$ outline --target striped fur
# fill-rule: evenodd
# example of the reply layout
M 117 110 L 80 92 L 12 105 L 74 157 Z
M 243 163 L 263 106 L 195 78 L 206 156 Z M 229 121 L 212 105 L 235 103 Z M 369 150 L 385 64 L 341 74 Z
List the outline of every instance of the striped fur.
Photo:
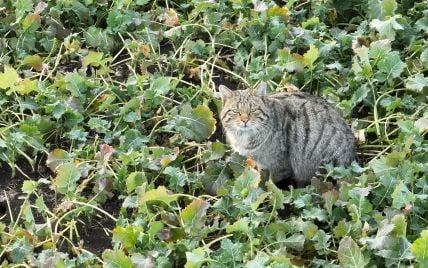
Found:
M 223 107 L 220 117 L 228 139 L 233 149 L 240 154 L 253 159 L 261 169 L 268 170 L 271 179 L 275 182 L 288 178 L 293 178 L 299 186 L 308 183 L 322 164 L 331 163 L 336 166 L 348 165 L 355 159 L 355 140 L 351 130 L 335 109 L 322 99 L 305 93 L 280 93 L 272 95 L 265 95 L 266 84 L 262 83 L 256 90 L 239 90 L 233 91 L 223 86 L 218 87 L 223 101 Z

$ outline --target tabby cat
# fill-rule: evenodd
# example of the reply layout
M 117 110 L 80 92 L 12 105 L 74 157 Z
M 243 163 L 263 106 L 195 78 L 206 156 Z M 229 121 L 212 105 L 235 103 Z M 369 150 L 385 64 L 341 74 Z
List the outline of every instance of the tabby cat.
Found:
M 223 102 L 223 107 L 220 114 L 223 127 L 234 151 L 245 157 L 253 159 L 259 168 L 269 172 L 269 177 L 275 182 L 288 178 L 294 179 L 298 187 L 307 184 L 322 164 L 331 163 L 336 166 L 348 165 L 355 159 L 355 139 L 351 130 L 335 109 L 321 98 L 304 93 L 281 93 L 270 95 L 266 95 L 267 84 L 262 82 L 257 89 L 249 90 L 239 90 L 233 91 L 222 85 L 218 88 Z

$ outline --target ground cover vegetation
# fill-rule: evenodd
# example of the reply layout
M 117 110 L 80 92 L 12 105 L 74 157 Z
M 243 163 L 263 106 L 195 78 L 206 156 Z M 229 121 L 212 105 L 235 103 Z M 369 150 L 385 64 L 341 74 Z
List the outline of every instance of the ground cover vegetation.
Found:
M 337 0 L 290 1 L 228 0 L 213 1 L 83 0 L 0 0 L 0 149 L 1 173 L 0 259 L 3 266 L 76 267 L 100 266 L 113 267 L 428 267 L 428 152 L 427 134 L 428 6 L 426 1 L 396 0 L 341 1 Z M 215 93 L 219 83 L 242 90 L 260 81 L 268 82 L 270 92 L 299 90 L 323 97 L 339 110 L 358 137 L 358 161 L 347 169 L 329 167 L 304 189 L 275 185 L 263 179 L 250 162 L 232 153 L 224 138 L 218 116 L 221 103 Z M 97 243 L 105 236 L 107 243 Z M 16 188 L 5 188 L 7 182 Z

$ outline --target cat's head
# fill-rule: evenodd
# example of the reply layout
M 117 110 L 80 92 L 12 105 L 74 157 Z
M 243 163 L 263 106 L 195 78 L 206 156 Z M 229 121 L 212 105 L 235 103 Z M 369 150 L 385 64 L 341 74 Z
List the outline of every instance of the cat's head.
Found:
M 220 116 L 224 127 L 229 131 L 233 131 L 239 133 L 257 132 L 261 127 L 266 126 L 269 115 L 269 108 L 265 105 L 265 101 L 263 98 L 266 94 L 267 83 L 261 82 L 257 88 L 244 90 L 231 90 L 225 86 L 221 85 L 219 86 L 219 90 L 223 104 L 223 107 Z

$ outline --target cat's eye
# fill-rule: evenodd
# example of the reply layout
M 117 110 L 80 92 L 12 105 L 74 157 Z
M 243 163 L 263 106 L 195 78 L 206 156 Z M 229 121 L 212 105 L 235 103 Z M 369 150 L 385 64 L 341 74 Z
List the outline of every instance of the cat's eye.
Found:
M 258 109 L 252 108 L 250 109 L 250 113 L 255 113 L 257 110 Z
M 232 112 L 238 114 L 240 113 L 238 109 L 232 109 Z

